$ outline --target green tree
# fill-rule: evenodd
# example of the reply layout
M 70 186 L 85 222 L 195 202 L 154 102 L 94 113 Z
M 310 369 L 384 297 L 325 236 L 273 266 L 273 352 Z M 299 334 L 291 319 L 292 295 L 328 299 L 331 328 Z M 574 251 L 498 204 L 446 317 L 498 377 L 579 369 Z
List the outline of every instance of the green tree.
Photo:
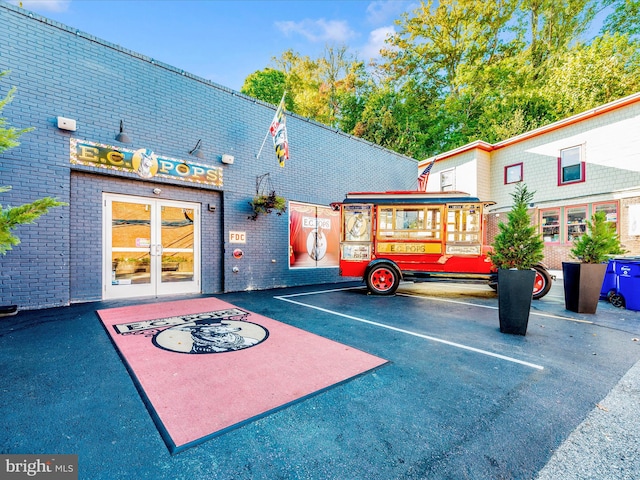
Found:
M 411 103 L 419 110 L 411 112 L 410 116 L 428 117 L 430 122 L 420 122 L 422 130 L 412 136 L 420 139 L 420 146 L 412 150 L 432 154 L 460 146 L 475 140 L 498 141 L 570 115 L 573 111 L 566 108 L 557 96 L 571 96 L 574 92 L 554 89 L 551 72 L 560 72 L 567 64 L 571 51 L 588 29 L 600 5 L 599 0 L 505 0 L 489 3 L 473 0 L 429 0 L 400 19 L 398 32 L 390 40 L 379 67 L 396 90 L 399 84 L 415 93 L 403 92 L 406 98 L 421 97 L 421 101 Z M 617 88 L 613 95 L 632 93 L 627 89 Z M 406 153 L 406 143 L 398 143 L 395 149 Z M 597 49 L 593 50 L 603 55 L 602 64 L 606 53 Z M 620 54 L 630 56 L 630 49 Z
M 407 109 L 401 115 L 404 125 L 411 125 L 410 139 L 405 135 L 395 149 L 404 153 L 415 152 L 427 156 L 476 140 L 482 132 L 480 128 L 484 105 L 491 104 L 493 99 L 502 97 L 498 91 L 514 80 L 513 67 L 508 61 L 519 48 L 512 21 L 517 2 L 509 0 L 487 3 L 474 0 L 444 0 L 439 2 L 431 1 L 421 3 L 417 9 L 404 15 L 398 22 L 399 31 L 388 40 L 388 47 L 382 51 L 382 61 L 377 65 L 394 90 L 400 90 L 408 101 L 401 104 Z M 418 121 L 406 121 L 416 117 Z
M 324 104 L 322 99 L 319 94 L 322 81 L 320 77 L 320 67 L 317 60 L 313 60 L 308 56 L 302 56 L 290 49 L 286 51 L 278 58 L 273 58 L 272 61 L 276 69 L 284 73 L 286 78 L 287 93 L 293 100 L 294 105 L 292 111 L 304 117 L 307 117 L 321 122 L 328 117 L 328 105 Z
M 278 105 L 287 86 L 285 74 L 281 71 L 270 68 L 266 68 L 263 70 L 257 71 L 249 75 L 245 80 L 241 89 L 241 93 L 245 94 L 271 104 Z M 292 111 L 294 107 L 293 97 L 287 96 L 285 100 L 286 109 Z
M 532 201 L 535 192 L 530 192 L 523 182 L 517 184 L 512 196 L 513 204 L 508 216 L 507 224 L 499 222 L 499 232 L 492 243 L 493 249 L 489 256 L 496 267 L 502 269 L 511 269 L 526 270 L 531 268 L 543 259 L 543 252 L 544 244 L 541 237 L 536 228 L 532 223 L 528 211 L 528 206 Z
M 587 228 L 587 232 L 573 241 L 573 245 L 571 251 L 571 256 L 579 260 L 584 263 L 604 263 L 610 256 L 626 253 L 621 244 L 614 224 L 606 220 L 606 214 L 603 212 L 595 212 L 591 219 L 586 221 Z
M 610 0 L 605 3 L 613 4 L 614 10 L 606 19 L 603 26 L 602 32 L 618 33 L 623 34 L 627 34 L 632 37 L 636 37 L 640 36 L 640 0 Z
M 534 78 L 542 74 L 546 64 L 555 57 L 558 52 L 563 52 L 587 30 L 599 10 L 600 0 L 523 0 L 516 16 L 519 20 L 519 28 L 520 42 L 528 45 L 525 51 L 533 69 Z
M 9 250 L 14 246 L 19 244 L 20 240 L 12 231 L 22 224 L 32 223 L 53 207 L 67 205 L 50 197 L 46 197 L 29 203 L 14 207 L 0 205 L 0 254 L 4 255 Z M 26 129 L 18 130 L 12 127 L 4 127 L 8 124 L 5 118 L 0 117 L 0 153 L 19 145 L 18 138 L 23 134 L 33 129 Z M 7 104 L 12 100 L 16 88 L 12 88 L 2 101 L 0 101 L 0 113 Z M 0 186 L 0 193 L 4 193 L 10 190 L 11 186 Z M 1 72 L 1 77 L 8 72 Z
M 640 45 L 630 40 L 629 36 L 616 33 L 612 35 L 606 33 L 587 44 L 577 44 L 572 48 L 558 55 L 557 61 L 547 72 L 547 80 L 540 90 L 553 106 L 559 117 L 567 117 L 623 97 L 640 90 Z
M 389 38 L 373 71 L 347 54 L 346 47 L 327 47 L 321 58 L 311 59 L 289 50 L 274 60 L 275 69 L 284 73 L 286 87 L 293 101 L 292 111 L 415 158 L 425 158 L 477 140 L 497 142 L 636 92 L 640 89 L 639 30 L 640 0 L 499 0 L 492 2 L 477 0 L 426 0 L 397 20 L 397 32 Z M 586 38 L 596 14 L 607 5 L 614 7 L 602 33 L 594 38 Z
M 363 64 L 354 56 L 349 54 L 346 46 L 326 46 L 322 56 L 316 59 L 301 55 L 290 49 L 282 53 L 280 57 L 272 59 L 273 67 L 252 73 L 246 78 L 241 91 L 246 94 L 274 104 L 278 104 L 283 91 L 287 91 L 286 102 L 287 110 L 334 127 L 339 126 L 349 131 L 356 123 L 355 118 L 363 111 L 360 96 L 368 84 L 366 71 Z
M 32 130 L 32 128 L 28 128 L 19 130 L 13 127 L 7 127 L 7 119 L 0 117 L 0 153 L 8 149 L 19 145 L 18 139 L 22 134 Z M 9 91 L 5 97 L 0 102 L 0 114 L 6 105 L 11 102 L 16 90 L 14 86 Z M 8 71 L 0 72 L 0 79 L 9 73 Z

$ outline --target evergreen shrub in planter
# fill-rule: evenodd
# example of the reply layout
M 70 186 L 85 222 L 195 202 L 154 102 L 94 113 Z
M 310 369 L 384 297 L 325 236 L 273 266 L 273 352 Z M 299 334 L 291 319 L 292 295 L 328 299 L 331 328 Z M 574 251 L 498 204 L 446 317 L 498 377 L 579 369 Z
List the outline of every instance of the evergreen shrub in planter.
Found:
M 498 271 L 498 290 L 500 331 L 506 333 L 526 335 L 536 273 L 532 267 L 543 259 L 543 242 L 535 226 L 531 224 L 531 219 L 528 213 L 528 205 L 532 201 L 534 192 L 529 192 L 524 183 L 518 183 L 512 195 L 513 203 L 512 208 L 508 215 L 508 223 L 499 223 L 499 232 L 492 243 L 493 251 L 488 254 Z
M 606 272 L 607 261 L 611 256 L 625 253 L 615 229 L 615 225 L 606 221 L 606 216 L 604 212 L 596 212 L 587 223 L 587 232 L 573 241 L 573 246 L 571 250 L 571 257 L 575 258 L 578 262 L 562 262 L 565 300 L 565 308 L 573 312 L 595 314 L 597 309 L 601 289 Z

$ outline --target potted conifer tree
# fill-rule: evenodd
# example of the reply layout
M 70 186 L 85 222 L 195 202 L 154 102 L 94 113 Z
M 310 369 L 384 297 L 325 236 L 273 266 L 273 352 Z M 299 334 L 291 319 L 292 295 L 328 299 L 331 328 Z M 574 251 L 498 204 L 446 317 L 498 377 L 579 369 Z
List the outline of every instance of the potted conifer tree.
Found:
M 508 223 L 499 222 L 499 231 L 492 244 L 493 250 L 489 255 L 494 265 L 498 270 L 498 288 L 500 331 L 506 333 L 526 335 L 536 273 L 532 267 L 543 259 L 543 242 L 537 228 L 532 224 L 528 211 L 528 206 L 532 200 L 535 193 L 529 191 L 524 183 L 518 183 L 512 195 L 513 204 L 508 216 Z
M 606 272 L 607 261 L 611 256 L 625 253 L 615 229 L 615 225 L 607 221 L 605 212 L 595 212 L 591 219 L 586 221 L 587 231 L 582 235 L 573 241 L 573 246 L 571 250 L 571 257 L 577 260 L 576 262 L 562 262 L 563 280 L 566 309 L 574 312 L 592 314 L 596 313 L 601 290 Z

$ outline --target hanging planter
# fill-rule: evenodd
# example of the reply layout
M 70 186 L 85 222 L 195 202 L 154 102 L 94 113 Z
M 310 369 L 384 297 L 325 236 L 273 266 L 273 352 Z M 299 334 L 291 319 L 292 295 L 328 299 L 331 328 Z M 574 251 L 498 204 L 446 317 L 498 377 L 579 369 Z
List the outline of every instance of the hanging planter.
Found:
M 249 204 L 252 208 L 254 213 L 250 216 L 248 218 L 255 221 L 260 214 L 269 214 L 275 211 L 279 216 L 286 212 L 286 198 L 276 195 L 275 191 L 272 191 L 267 194 L 257 194 Z
M 277 195 L 270 179 L 270 174 L 268 173 L 256 177 L 256 195 L 249 204 L 252 208 L 253 214 L 247 218 L 256 221 L 259 215 L 262 214 L 266 215 L 272 213 L 274 210 L 280 217 L 286 210 L 286 198 Z

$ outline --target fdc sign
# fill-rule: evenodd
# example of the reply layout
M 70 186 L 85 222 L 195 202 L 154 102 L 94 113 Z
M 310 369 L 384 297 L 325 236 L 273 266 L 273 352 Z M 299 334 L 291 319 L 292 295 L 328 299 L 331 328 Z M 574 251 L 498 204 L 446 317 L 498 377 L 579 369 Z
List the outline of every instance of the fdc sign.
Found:
M 246 232 L 234 231 L 229 231 L 229 243 L 242 243 L 242 244 L 246 243 Z

